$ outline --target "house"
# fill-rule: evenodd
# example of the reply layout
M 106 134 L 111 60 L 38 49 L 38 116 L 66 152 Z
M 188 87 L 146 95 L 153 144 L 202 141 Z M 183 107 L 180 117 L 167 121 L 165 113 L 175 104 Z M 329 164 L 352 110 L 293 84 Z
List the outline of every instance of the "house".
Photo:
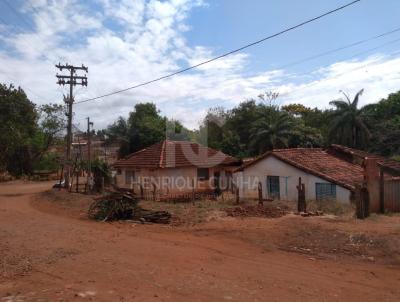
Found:
M 154 188 L 160 196 L 170 196 L 189 193 L 194 191 L 199 192 L 212 191 L 216 189 L 229 189 L 232 182 L 232 172 L 240 166 L 241 161 L 235 158 L 218 151 L 193 142 L 165 140 L 129 155 L 123 159 L 117 161 L 113 164 L 113 168 L 117 171 L 115 180 L 117 187 L 137 189 L 137 187 L 148 189 Z
M 100 136 L 93 135 L 91 139 L 90 151 L 92 160 L 97 159 L 105 162 L 109 165 L 112 165 L 118 158 L 119 145 L 114 143 L 112 144 L 107 144 Z M 74 135 L 72 143 L 72 152 L 74 156 L 78 155 L 81 160 L 88 160 L 88 142 L 86 134 L 80 135 Z
M 350 203 L 354 196 L 355 186 L 363 181 L 364 177 L 364 171 L 362 166 L 363 160 L 368 154 L 334 144 L 330 149 L 312 148 L 280 149 L 267 152 L 254 160 L 244 164 L 235 172 L 235 179 L 238 185 L 241 197 L 250 198 L 256 198 L 258 195 L 258 186 L 260 182 L 264 199 L 267 198 L 291 201 L 297 201 L 298 197 L 297 186 L 300 178 L 305 187 L 306 200 L 314 200 L 329 199 L 336 200 L 343 203 Z

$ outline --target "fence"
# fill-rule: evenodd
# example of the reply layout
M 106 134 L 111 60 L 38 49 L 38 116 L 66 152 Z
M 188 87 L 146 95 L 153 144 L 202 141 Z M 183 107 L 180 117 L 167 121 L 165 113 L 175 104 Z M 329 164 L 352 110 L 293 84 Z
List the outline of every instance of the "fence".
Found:
M 396 212 L 400 212 L 400 171 L 389 166 L 385 163 L 379 163 L 377 159 L 367 159 L 364 162 L 364 184 L 368 192 L 369 206 L 369 212 L 377 212 L 384 213 L 385 211 Z
M 392 177 L 394 178 L 384 180 L 383 196 L 384 198 L 384 208 L 386 211 L 395 212 L 400 212 L 400 178 L 398 177 Z

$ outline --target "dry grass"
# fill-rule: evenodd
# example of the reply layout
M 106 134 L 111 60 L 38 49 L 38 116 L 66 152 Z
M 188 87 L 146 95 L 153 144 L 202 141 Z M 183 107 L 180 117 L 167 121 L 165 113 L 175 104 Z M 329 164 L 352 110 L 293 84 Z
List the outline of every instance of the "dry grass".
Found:
M 321 211 L 325 213 L 326 214 L 331 214 L 337 216 L 353 216 L 355 212 L 355 206 L 351 204 L 345 204 L 335 201 L 331 200 L 319 201 L 314 200 L 310 201 L 307 201 L 307 210 L 315 212 L 316 211 Z

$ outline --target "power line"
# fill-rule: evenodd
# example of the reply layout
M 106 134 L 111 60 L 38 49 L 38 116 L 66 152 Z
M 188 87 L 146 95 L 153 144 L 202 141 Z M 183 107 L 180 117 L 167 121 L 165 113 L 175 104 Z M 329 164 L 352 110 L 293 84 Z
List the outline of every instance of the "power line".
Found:
M 174 76 L 188 71 L 209 63 L 215 61 L 233 54 L 271 39 L 308 24 L 327 16 L 344 9 L 355 4 L 362 0 L 356 0 L 351 2 L 318 16 L 300 23 L 296 25 L 283 30 L 279 32 L 256 41 L 218 56 L 200 63 L 169 74 L 146 82 L 126 88 L 92 98 L 76 102 L 76 104 L 83 103 L 95 100 L 117 94 L 140 87 Z
M 283 65 L 278 67 L 274 67 L 274 69 L 282 69 L 300 64 L 309 61 L 343 50 L 359 45 L 396 33 L 400 31 L 400 27 L 394 29 L 372 37 L 357 41 L 347 45 L 331 50 L 308 57 L 304 59 Z M 367 49 L 367 50 L 359 52 L 347 58 L 347 60 L 351 59 L 370 52 L 381 48 L 388 45 L 393 44 L 400 41 L 400 39 L 395 39 L 379 45 L 375 47 Z M 296 76 L 307 75 L 311 72 L 303 72 L 305 73 L 296 74 Z M 329 64 L 322 67 L 327 67 L 331 65 Z M 85 101 L 79 101 L 75 103 L 80 103 Z
M 346 71 L 342 73 L 336 75 L 329 78 L 325 79 L 325 81 L 329 81 L 337 78 L 352 72 L 365 68 L 371 65 L 373 65 L 377 63 L 377 61 L 374 61 L 363 65 Z M 299 92 L 311 87 L 312 87 L 320 83 L 322 81 L 315 81 L 308 84 L 306 84 L 302 87 L 295 89 L 285 94 L 292 94 L 295 92 Z M 394 57 L 399 54 L 400 54 L 400 50 L 396 50 L 396 51 L 386 56 L 386 58 L 390 57 Z M 400 41 L 400 39 L 397 40 Z
M 275 69 L 281 69 L 294 66 L 302 63 L 322 57 L 339 51 L 354 47 L 355 46 L 363 44 L 368 42 L 374 40 L 387 36 L 400 31 L 400 27 L 399 27 L 395 29 L 372 37 L 355 42 L 341 47 L 324 52 L 313 56 L 308 57 L 304 59 L 297 61 L 284 65 L 281 66 Z
M 400 41 L 400 38 L 398 38 L 384 43 L 372 48 L 370 48 L 360 52 L 354 54 L 349 57 L 346 58 L 346 60 L 349 60 L 360 56 L 365 54 L 382 48 L 388 45 L 394 44 Z M 297 77 L 305 75 L 309 75 L 312 71 L 308 71 L 302 73 L 296 74 L 296 78 Z M 328 64 L 318 68 L 322 69 L 320 68 L 325 68 L 331 66 L 331 64 Z M 282 67 L 278 68 L 276 69 L 282 69 Z

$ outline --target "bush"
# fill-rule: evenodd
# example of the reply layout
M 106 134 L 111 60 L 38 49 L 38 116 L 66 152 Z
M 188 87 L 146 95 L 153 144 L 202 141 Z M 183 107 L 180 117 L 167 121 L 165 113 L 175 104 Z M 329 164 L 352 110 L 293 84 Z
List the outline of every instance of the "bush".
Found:
M 111 172 L 109 167 L 107 163 L 98 159 L 97 159 L 92 162 L 91 167 L 92 170 L 94 183 L 93 190 L 98 192 L 102 190 L 103 178 L 105 187 L 111 183 Z
M 34 163 L 33 168 L 33 170 L 42 171 L 57 171 L 59 167 L 59 164 L 58 155 L 53 153 L 49 153 L 42 156 L 42 157 L 38 162 Z

